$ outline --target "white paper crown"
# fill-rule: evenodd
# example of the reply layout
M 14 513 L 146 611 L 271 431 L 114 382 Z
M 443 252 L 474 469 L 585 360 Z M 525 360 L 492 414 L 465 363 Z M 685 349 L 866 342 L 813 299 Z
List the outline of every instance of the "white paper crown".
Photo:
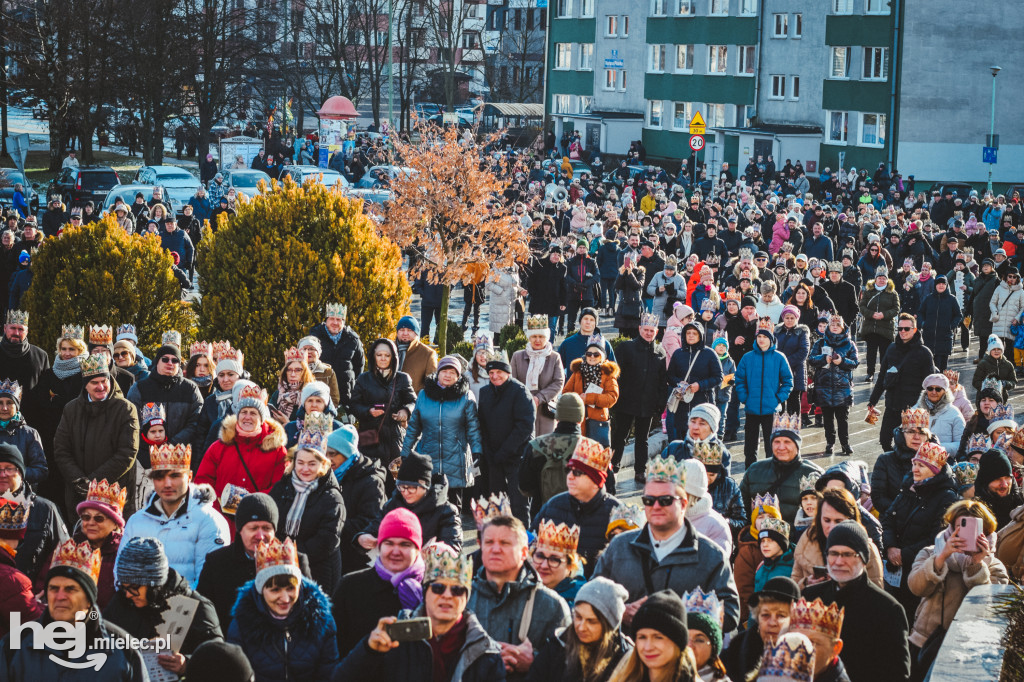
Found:
M 19 325 L 28 326 L 29 322 L 29 316 L 28 312 L 11 309 L 7 311 L 6 323 L 10 325 Z
M 684 603 L 686 608 L 687 613 L 702 613 L 707 615 L 720 625 L 722 625 L 724 618 L 724 605 L 713 590 L 706 593 L 698 586 L 693 591 L 685 593 Z
M 325 307 L 325 317 L 337 317 L 343 319 L 347 318 L 347 306 L 340 303 L 327 303 Z

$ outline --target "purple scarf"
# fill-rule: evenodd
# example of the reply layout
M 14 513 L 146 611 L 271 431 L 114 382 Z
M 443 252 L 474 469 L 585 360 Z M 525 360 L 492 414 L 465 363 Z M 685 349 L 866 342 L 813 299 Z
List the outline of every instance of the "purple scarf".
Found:
M 378 555 L 374 565 L 376 572 L 380 578 L 390 583 L 396 587 L 402 609 L 415 609 L 422 601 L 423 591 L 421 582 L 424 574 L 425 567 L 422 557 L 418 557 L 407 569 L 395 575 L 383 566 Z

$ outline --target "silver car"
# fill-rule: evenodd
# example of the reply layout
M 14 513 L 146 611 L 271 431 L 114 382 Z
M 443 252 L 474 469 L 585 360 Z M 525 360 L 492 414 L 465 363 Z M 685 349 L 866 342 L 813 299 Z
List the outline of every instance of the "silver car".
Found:
M 159 185 L 165 188 L 164 196 L 170 200 L 172 210 L 176 213 L 181 213 L 183 205 L 191 199 L 202 185 L 199 180 L 187 170 L 178 166 L 162 165 L 158 166 L 143 166 L 139 168 L 134 179 L 135 184 Z
M 351 184 L 345 177 L 333 169 L 304 165 L 287 165 L 281 171 L 280 177 L 283 181 L 286 176 L 290 177 L 298 184 L 303 185 L 309 182 L 320 182 L 326 186 L 331 187 L 338 183 L 344 188 L 349 188 Z
M 269 175 L 262 171 L 251 169 L 222 170 L 225 186 L 229 189 L 234 189 L 237 194 L 243 194 L 247 196 L 253 196 L 271 191 L 272 181 Z M 259 184 L 262 180 L 265 184 L 265 190 L 261 191 Z

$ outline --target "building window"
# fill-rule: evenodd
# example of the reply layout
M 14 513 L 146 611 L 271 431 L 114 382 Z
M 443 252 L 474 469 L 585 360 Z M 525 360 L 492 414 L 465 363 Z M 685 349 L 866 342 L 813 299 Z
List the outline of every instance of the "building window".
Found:
M 737 75 L 753 75 L 755 72 L 756 46 L 739 46 L 739 55 L 737 69 Z
M 588 115 L 592 113 L 592 106 L 593 96 L 579 96 L 579 113 L 584 115 Z
M 828 142 L 836 144 L 846 144 L 848 140 L 848 131 L 849 113 L 844 111 L 829 111 L 827 114 L 827 126 Z
M 666 0 L 651 0 L 651 16 L 665 16 L 666 12 Z
M 872 146 L 879 147 L 884 146 L 885 142 L 886 127 L 886 116 L 882 114 L 871 114 L 865 113 L 861 115 L 861 135 L 860 139 L 863 146 Z
M 853 0 L 832 0 L 832 8 L 833 14 L 842 15 L 853 14 Z
M 748 16 L 757 15 L 757 0 L 740 0 L 740 14 Z
M 709 74 L 713 73 L 724 74 L 727 72 L 727 56 L 728 50 L 727 46 L 715 45 L 708 45 L 708 68 L 707 70 Z
M 788 37 L 788 14 L 782 13 L 773 15 L 773 24 L 774 28 L 773 33 L 773 38 L 784 38 Z
M 512 14 L 513 18 L 512 23 L 512 27 L 515 32 L 521 30 L 522 14 L 522 9 L 515 9 Z
M 726 126 L 725 115 L 725 104 L 707 104 L 706 126 L 710 128 L 715 127 L 719 128 Z
M 865 5 L 867 14 L 871 14 L 888 15 L 890 12 L 889 4 L 890 0 L 866 0 Z
M 572 95 L 554 94 L 552 97 L 552 113 L 559 114 L 567 114 L 571 113 L 571 103 Z
M 571 59 L 572 43 L 556 43 L 555 48 L 555 63 L 554 68 L 558 70 L 567 70 L 571 68 Z
M 802 37 L 802 14 L 798 13 L 794 15 L 792 37 L 797 39 Z
M 771 90 L 770 99 L 784 99 L 786 94 L 786 76 L 782 75 L 771 75 Z
M 590 43 L 580 44 L 579 70 L 593 71 L 594 51 L 594 44 Z
M 648 73 L 663 73 L 665 69 L 666 50 L 664 45 L 651 45 Z
M 580 17 L 594 17 L 594 0 L 580 0 Z
M 691 110 L 691 103 L 687 102 L 675 102 L 673 110 L 673 128 L 676 130 L 688 131 L 689 127 L 689 123 L 692 117 Z
M 629 23 L 630 17 L 627 15 L 621 15 L 619 24 L 620 22 L 621 37 L 629 37 Z
M 695 12 L 693 4 L 693 0 L 677 0 L 676 13 L 679 16 L 692 16 Z
M 710 4 L 709 15 L 728 15 L 728 10 L 729 0 L 710 0 Z
M 800 94 L 800 76 L 791 76 L 791 83 L 789 99 L 793 100 L 799 100 Z
M 885 80 L 887 77 L 888 55 L 888 48 L 880 47 L 864 47 L 863 75 L 862 76 L 864 80 Z
M 676 45 L 676 72 L 692 72 L 693 68 L 694 45 Z
M 619 73 L 620 90 L 625 91 L 627 86 L 626 80 L 626 71 L 622 69 Z
M 648 125 L 651 127 L 661 128 L 662 124 L 663 102 L 659 100 L 653 100 L 649 102 L 649 121 Z
M 572 16 L 572 10 L 573 0 L 557 0 L 557 18 L 568 18 Z
M 618 32 L 618 15 L 606 15 L 606 37 L 616 37 Z
M 604 90 L 615 90 L 618 86 L 618 71 L 611 69 L 605 69 L 605 83 Z
M 844 79 L 849 77 L 849 60 L 851 47 L 831 47 L 830 72 L 830 77 L 835 78 Z

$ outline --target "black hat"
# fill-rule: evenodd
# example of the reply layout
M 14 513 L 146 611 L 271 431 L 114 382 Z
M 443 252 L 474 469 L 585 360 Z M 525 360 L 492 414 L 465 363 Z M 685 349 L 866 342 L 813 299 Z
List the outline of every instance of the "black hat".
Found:
M 16 466 L 19 470 L 23 479 L 25 475 L 25 464 L 24 457 L 20 450 L 13 444 L 0 444 L 0 463 L 10 463 Z
M 777 576 L 768 580 L 760 591 L 754 593 L 749 600 L 750 607 L 756 606 L 762 596 L 784 601 L 793 602 L 799 599 L 801 595 L 800 587 L 791 578 L 783 576 Z
M 270 522 L 277 530 L 279 518 L 279 511 L 276 503 L 267 493 L 250 493 L 243 497 L 237 506 L 234 519 L 236 530 L 240 530 L 246 524 L 253 521 Z
M 651 594 L 638 609 L 633 617 L 632 626 L 635 632 L 645 628 L 654 629 L 667 637 L 682 650 L 686 649 L 689 635 L 687 623 L 687 615 L 685 605 L 676 593 L 667 589 Z
M 47 573 L 46 580 L 46 585 L 54 577 L 62 577 L 70 579 L 78 583 L 89 599 L 91 605 L 95 607 L 98 597 L 98 588 L 92 576 L 81 569 L 67 565 L 58 565 L 50 568 Z
M 251 665 L 243 650 L 240 646 L 220 640 L 207 641 L 194 650 L 189 662 L 190 668 L 188 672 L 189 682 L 251 682 L 254 678 L 254 673 Z
M 396 478 L 398 484 L 414 485 L 418 485 L 424 488 L 430 488 L 433 471 L 432 461 L 430 457 L 413 451 L 403 459 Z
M 182 359 L 180 348 L 171 344 L 163 344 L 158 350 L 154 357 L 157 362 L 162 357 L 166 355 L 172 355 L 176 357 L 180 360 Z
M 870 541 L 863 527 L 855 521 L 848 520 L 834 526 L 828 535 L 826 552 L 836 546 L 848 547 L 857 553 L 866 565 L 868 564 L 870 555 L 869 545 Z
M 741 301 L 741 307 L 756 307 L 757 303 L 756 299 L 751 296 L 744 296 Z
M 948 281 L 946 276 L 944 275 L 939 275 L 939 276 L 935 278 L 935 284 L 941 283 L 946 284 L 948 285 Z
M 501 370 L 511 375 L 511 367 L 506 356 L 503 354 L 493 356 L 489 358 L 485 366 L 485 370 L 489 372 L 492 370 Z
M 137 198 L 141 198 L 145 199 L 145 197 L 143 193 L 141 192 L 137 192 L 135 196 L 136 200 Z
M 562 250 L 561 246 L 557 244 L 554 244 L 550 246 L 549 253 L 550 254 L 556 253 L 561 254 Z
M 975 485 L 975 491 L 985 490 L 992 481 L 1007 476 L 1012 476 L 1012 465 L 1007 455 L 1000 449 L 992 448 L 983 453 L 980 459 Z
M 594 318 L 595 322 L 599 321 L 599 317 L 597 311 L 592 307 L 584 307 L 580 313 L 580 319 L 585 316 L 590 316 Z

